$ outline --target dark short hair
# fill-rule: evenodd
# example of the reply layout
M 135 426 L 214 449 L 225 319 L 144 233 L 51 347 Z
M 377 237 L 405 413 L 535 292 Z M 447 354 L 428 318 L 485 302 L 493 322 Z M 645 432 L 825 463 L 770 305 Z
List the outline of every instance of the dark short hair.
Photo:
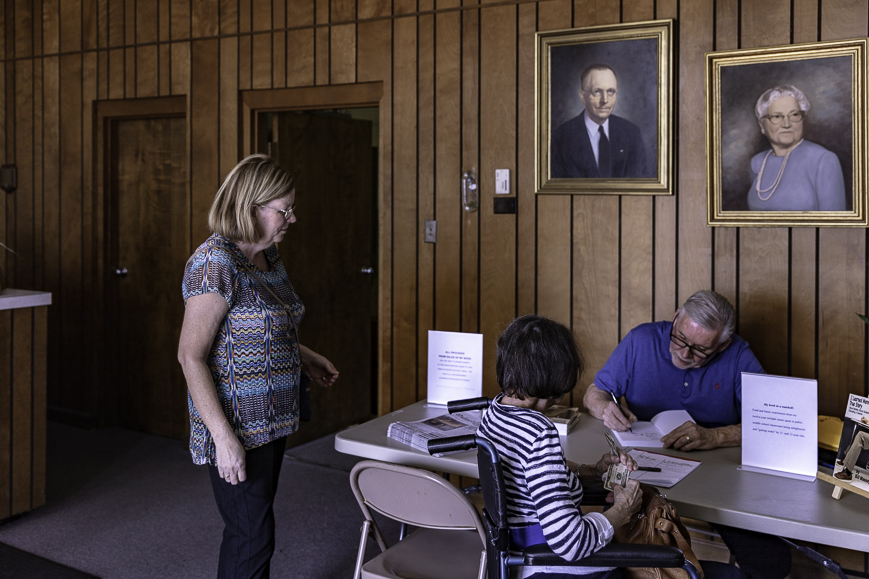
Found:
M 527 315 L 515 319 L 500 335 L 497 342 L 496 367 L 497 379 L 502 391 L 507 395 L 518 399 L 533 398 L 547 399 L 559 397 L 571 391 L 584 370 L 584 366 L 580 352 L 572 332 L 562 324 L 539 315 Z

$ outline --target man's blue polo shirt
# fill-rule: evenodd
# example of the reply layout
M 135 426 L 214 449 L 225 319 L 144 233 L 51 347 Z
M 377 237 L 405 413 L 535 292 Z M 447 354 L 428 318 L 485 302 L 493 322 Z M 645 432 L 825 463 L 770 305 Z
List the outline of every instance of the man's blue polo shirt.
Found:
M 741 372 L 764 373 L 763 369 L 745 341 L 734 334 L 728 347 L 700 368 L 684 370 L 677 368 L 672 362 L 669 336 L 673 322 L 657 322 L 636 326 L 618 345 L 603 368 L 597 373 L 594 383 L 598 389 L 615 393 L 617 397 L 625 395 L 630 409 L 640 420 L 649 420 L 663 410 L 686 409 L 699 425 L 710 428 L 741 423 Z

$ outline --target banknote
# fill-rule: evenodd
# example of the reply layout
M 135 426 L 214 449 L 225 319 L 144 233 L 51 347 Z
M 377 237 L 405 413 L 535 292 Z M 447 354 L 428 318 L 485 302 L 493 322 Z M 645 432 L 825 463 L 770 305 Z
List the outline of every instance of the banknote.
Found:
M 615 463 L 610 465 L 609 465 L 604 483 L 604 486 L 606 490 L 612 491 L 614 485 L 619 485 L 624 486 L 629 479 L 629 472 L 628 467 L 620 463 Z

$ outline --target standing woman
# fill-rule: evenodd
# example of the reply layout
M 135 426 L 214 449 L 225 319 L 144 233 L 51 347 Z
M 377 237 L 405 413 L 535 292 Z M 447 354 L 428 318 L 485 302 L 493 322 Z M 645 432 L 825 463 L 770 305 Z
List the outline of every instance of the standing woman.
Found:
M 300 384 L 303 370 L 317 385 L 332 385 L 339 373 L 327 359 L 298 343 L 298 328 L 305 310 L 289 281 L 276 247 L 295 220 L 293 179 L 275 161 L 264 155 L 252 155 L 241 161 L 228 175 L 212 202 L 208 220 L 213 233 L 194 253 L 185 267 L 182 290 L 186 306 L 178 354 L 188 386 L 188 406 L 191 426 L 190 449 L 195 464 L 207 464 L 217 505 L 225 524 L 218 568 L 219 578 L 268 578 L 275 545 L 273 504 L 287 436 L 298 428 Z

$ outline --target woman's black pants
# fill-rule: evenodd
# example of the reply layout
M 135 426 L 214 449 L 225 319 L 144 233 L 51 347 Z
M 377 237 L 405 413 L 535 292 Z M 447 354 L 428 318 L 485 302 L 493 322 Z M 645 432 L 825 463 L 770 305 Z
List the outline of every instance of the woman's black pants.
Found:
M 275 547 L 275 525 L 273 507 L 286 441 L 285 437 L 262 446 L 246 451 L 245 462 L 246 480 L 234 486 L 220 477 L 217 467 L 208 465 L 213 491 L 219 511 L 225 525 L 220 551 L 218 579 L 267 579 L 270 574 L 270 563 Z

